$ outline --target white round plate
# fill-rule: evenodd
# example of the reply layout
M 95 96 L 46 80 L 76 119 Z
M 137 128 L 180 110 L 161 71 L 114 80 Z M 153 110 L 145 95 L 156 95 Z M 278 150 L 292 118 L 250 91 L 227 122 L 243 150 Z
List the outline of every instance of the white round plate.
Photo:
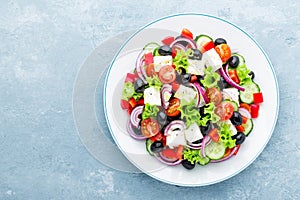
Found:
M 213 184 L 227 179 L 239 173 L 253 162 L 260 154 L 268 142 L 271 136 L 277 120 L 279 105 L 279 97 L 278 86 L 274 70 L 266 54 L 258 43 L 247 33 L 235 25 L 225 20 L 213 16 L 192 13 L 194 14 L 177 14 L 159 19 L 147 25 L 140 29 L 129 38 L 117 53 L 108 70 L 104 88 L 104 108 L 109 129 L 115 141 L 119 148 L 126 157 L 130 161 L 143 172 L 156 179 L 171 184 L 183 186 L 200 186 Z M 126 111 L 122 110 L 120 106 L 120 102 L 124 79 L 127 73 L 133 71 L 135 64 L 136 57 L 145 44 L 152 42 L 159 42 L 165 37 L 170 35 L 175 36 L 180 34 L 182 28 L 187 28 L 196 35 L 205 34 L 215 38 L 221 37 L 226 39 L 231 48 L 237 51 L 244 56 L 247 66 L 256 73 L 255 80 L 260 86 L 264 96 L 264 102 L 261 106 L 259 119 L 254 119 L 254 127 L 253 131 L 247 138 L 241 147 L 238 154 L 225 162 L 219 163 L 210 163 L 205 166 L 198 165 L 192 170 L 187 170 L 180 165 L 173 167 L 166 166 L 158 161 L 147 153 L 144 141 L 138 141 L 131 138 L 126 131 L 126 124 L 129 117 Z

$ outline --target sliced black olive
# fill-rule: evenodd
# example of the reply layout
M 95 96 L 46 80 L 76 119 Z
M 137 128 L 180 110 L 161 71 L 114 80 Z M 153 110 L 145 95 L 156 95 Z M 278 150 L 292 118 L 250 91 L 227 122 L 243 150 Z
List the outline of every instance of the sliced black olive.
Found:
M 185 41 L 179 41 L 178 43 L 184 46 L 184 47 L 188 46 L 189 43 Z M 175 39 L 175 40 L 181 38 L 186 38 L 182 36 L 177 36 Z
M 244 133 L 243 132 L 239 132 L 235 135 L 231 137 L 234 139 L 236 139 L 236 145 L 238 145 L 242 144 L 245 140 L 246 137 Z
M 144 92 L 145 88 L 145 84 L 146 85 L 141 79 L 137 79 L 134 83 L 134 88 L 136 92 L 140 93 Z
M 208 134 L 212 128 L 210 121 L 208 121 L 206 125 L 207 126 L 200 126 L 200 130 L 201 132 L 204 136 Z
M 150 149 L 153 153 L 157 153 L 162 151 L 164 147 L 162 142 L 160 141 L 156 141 L 152 143 L 150 147 Z
M 190 161 L 186 160 L 184 160 L 183 159 L 182 164 L 185 168 L 190 170 L 194 168 L 195 166 L 195 161 L 193 165 Z
M 186 74 L 181 75 L 181 78 L 180 83 L 184 84 L 189 83 L 191 78 L 191 74 L 186 73 Z
M 242 124 L 242 116 L 239 112 L 235 111 L 234 110 L 232 117 L 231 116 L 230 120 L 234 126 L 238 126 Z
M 157 115 L 157 120 L 159 123 L 159 124 L 163 126 L 164 125 L 167 123 L 167 116 L 165 112 L 163 111 L 159 111 Z
M 196 49 L 192 49 L 191 55 L 188 57 L 191 59 L 197 60 L 201 60 L 202 58 L 202 52 L 201 54 L 200 50 Z
M 198 139 L 200 140 L 197 140 L 191 143 L 194 144 L 198 144 L 202 143 L 202 139 Z
M 165 45 L 161 46 L 158 48 L 158 53 L 162 56 L 172 55 L 172 50 L 169 46 Z
M 215 47 L 216 46 L 222 44 L 227 44 L 227 41 L 225 39 L 221 38 L 217 38 L 214 42 Z
M 255 75 L 253 71 L 252 70 L 249 74 L 249 76 L 251 76 L 252 81 L 255 77 Z
M 239 57 L 237 56 L 231 56 L 228 61 L 229 66 L 233 68 L 236 68 L 239 64 Z

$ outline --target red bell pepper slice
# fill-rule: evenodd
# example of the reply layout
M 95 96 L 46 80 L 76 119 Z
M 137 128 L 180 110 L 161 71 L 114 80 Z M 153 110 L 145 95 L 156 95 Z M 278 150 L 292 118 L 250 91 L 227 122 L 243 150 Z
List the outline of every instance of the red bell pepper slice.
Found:
M 166 37 L 162 40 L 161 41 L 162 43 L 169 46 L 175 39 L 173 36 L 168 36 Z
M 259 116 L 259 112 L 260 106 L 257 104 L 252 104 L 250 105 L 251 109 L 251 117 L 253 118 L 257 118 Z
M 255 93 L 253 94 L 254 104 L 258 104 L 263 102 L 263 96 L 261 92 L 257 93 Z

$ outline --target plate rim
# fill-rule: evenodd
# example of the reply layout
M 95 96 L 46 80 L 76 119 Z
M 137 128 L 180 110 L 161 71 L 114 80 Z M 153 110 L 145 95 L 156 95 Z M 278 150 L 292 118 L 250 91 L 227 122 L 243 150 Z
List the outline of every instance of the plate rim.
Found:
M 109 66 L 105 77 L 103 97 L 103 102 L 105 118 L 110 132 L 112 136 L 118 147 L 125 157 L 139 169 L 144 173 L 153 178 L 162 182 L 174 185 L 190 187 L 196 187 L 201 186 L 212 185 L 217 183 L 222 182 L 230 178 L 235 176 L 244 170 L 253 163 L 262 152 L 268 144 L 271 137 L 272 136 L 278 120 L 279 107 L 280 103 L 278 82 L 274 68 L 268 56 L 262 47 L 251 35 L 241 28 L 235 24 L 222 18 L 212 15 L 202 13 L 189 12 L 185 13 L 178 13 L 165 16 L 152 21 L 145 25 L 141 27 L 135 32 L 124 42 L 116 53 Z M 266 59 L 271 70 L 275 81 L 276 93 L 276 109 L 275 116 L 271 130 L 271 133 L 267 139 L 263 146 L 258 153 L 254 156 L 252 160 L 239 170 L 232 174 L 221 179 L 202 184 L 180 184 L 166 180 L 160 178 L 150 173 L 148 173 L 142 169 L 131 160 L 127 156 L 121 149 L 119 144 L 114 135 L 110 125 L 107 113 L 106 102 L 106 93 L 108 78 L 110 74 L 111 69 L 120 53 L 132 38 L 133 38 L 140 32 L 145 29 L 149 26 L 157 22 L 167 19 L 172 18 L 179 17 L 182 16 L 199 16 L 211 18 L 219 20 L 228 24 L 239 30 L 253 41 L 263 54 Z

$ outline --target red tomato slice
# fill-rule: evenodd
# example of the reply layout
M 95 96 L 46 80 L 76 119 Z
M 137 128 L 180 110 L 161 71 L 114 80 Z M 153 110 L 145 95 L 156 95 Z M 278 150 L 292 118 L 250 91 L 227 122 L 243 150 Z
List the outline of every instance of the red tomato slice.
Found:
M 263 96 L 261 92 L 257 93 L 255 93 L 253 94 L 254 104 L 258 104 L 263 102 Z
M 248 118 L 242 115 L 242 124 L 246 124 L 248 119 Z
M 214 142 L 218 142 L 220 138 L 220 136 L 219 136 L 217 128 L 213 128 L 208 134 L 208 135 Z
M 138 77 L 138 75 L 137 74 L 127 73 L 126 77 L 125 82 L 130 82 L 134 83 L 135 81 Z
M 175 70 L 172 66 L 168 65 L 167 66 L 163 66 L 159 71 L 158 75 L 160 80 L 163 84 L 168 83 L 173 83 L 176 78 L 176 74 Z
M 171 160 L 175 160 L 173 161 L 180 159 L 182 159 L 184 148 L 184 146 L 183 145 L 179 145 L 179 146 L 174 148 L 174 149 L 169 148 L 165 148 L 161 153 L 162 153 L 162 155 Z
M 176 81 L 172 82 L 171 86 L 172 84 L 172 90 L 176 92 L 180 86 L 181 85 L 177 82 Z
M 154 62 L 154 58 L 152 52 L 150 52 L 144 55 L 144 60 L 146 65 L 152 64 Z
M 214 87 L 210 88 L 208 88 L 205 93 L 206 93 L 207 99 L 208 97 L 209 102 L 213 102 L 216 105 L 220 104 L 222 100 L 222 94 L 219 89 L 218 89 Z
M 175 39 L 173 36 L 168 36 L 166 37 L 162 40 L 161 41 L 162 43 L 169 46 Z
M 147 76 L 152 77 L 157 74 L 155 71 L 153 62 L 152 64 L 146 65 L 146 69 L 145 69 Z
M 231 79 L 236 83 L 239 84 L 240 82 L 240 81 L 237 74 L 236 70 L 235 69 L 233 70 L 228 70 L 228 74 Z
M 215 48 L 216 51 L 219 55 L 223 63 L 225 63 L 231 56 L 231 50 L 229 46 L 230 45 L 224 44 L 219 44 L 221 45 L 217 45 Z
M 183 28 L 181 34 L 181 36 L 183 36 L 190 39 L 193 39 L 193 35 L 191 31 L 186 28 Z
M 121 105 L 122 109 L 128 109 L 130 105 L 129 106 L 129 102 L 123 99 L 121 99 Z
M 160 129 L 159 123 L 154 119 L 150 118 L 148 118 L 144 120 L 141 123 L 141 131 L 144 136 L 148 138 L 152 137 L 159 133 Z
M 223 121 L 230 119 L 233 114 L 234 110 L 234 108 L 232 104 L 230 103 L 222 102 L 222 103 L 218 105 L 215 109 L 215 114 L 217 114 L 221 119 Z
M 253 118 L 257 118 L 259 116 L 259 112 L 260 106 L 257 104 L 251 104 L 250 108 L 251 106 L 251 117 Z
M 129 102 L 131 108 L 134 108 L 137 104 L 136 100 L 132 97 L 133 98 L 130 98 L 128 102 Z
M 234 155 L 238 155 L 237 154 L 239 150 L 241 145 L 237 145 L 237 149 L 234 154 Z
M 166 111 L 167 116 L 176 116 L 180 114 L 180 111 L 178 109 L 180 106 L 180 100 L 176 98 L 174 98 L 169 101 L 169 106 Z

